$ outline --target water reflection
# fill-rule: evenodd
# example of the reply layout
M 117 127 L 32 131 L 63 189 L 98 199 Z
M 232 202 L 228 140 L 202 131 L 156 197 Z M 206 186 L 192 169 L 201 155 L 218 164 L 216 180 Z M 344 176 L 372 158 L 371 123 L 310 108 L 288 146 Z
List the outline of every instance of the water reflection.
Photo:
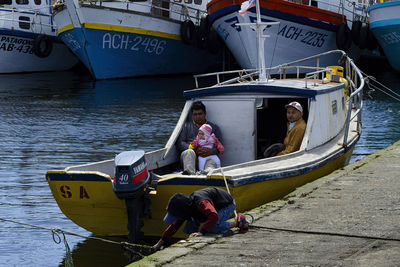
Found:
M 1 217 L 51 228 L 55 227 L 87 236 L 91 234 L 72 223 L 59 209 L 48 187 L 45 177 L 46 170 L 63 168 L 67 166 L 108 159 L 121 151 L 139 148 L 148 150 L 163 147 L 176 122 L 184 103 L 182 96 L 183 89 L 193 87 L 194 83 L 190 76 L 168 78 L 164 77 L 93 82 L 89 77 L 71 72 L 17 75 L 0 75 L 0 174 L 5 180 L 0 185 L 0 211 Z M 64 247 L 53 243 L 50 233 L 40 229 L 30 228 L 6 222 L 0 222 L 0 265 L 20 265 L 24 264 L 46 266 L 56 266 L 64 257 Z M 67 235 L 68 244 L 73 248 L 82 238 Z M 115 252 L 109 252 L 124 260 L 119 250 Z

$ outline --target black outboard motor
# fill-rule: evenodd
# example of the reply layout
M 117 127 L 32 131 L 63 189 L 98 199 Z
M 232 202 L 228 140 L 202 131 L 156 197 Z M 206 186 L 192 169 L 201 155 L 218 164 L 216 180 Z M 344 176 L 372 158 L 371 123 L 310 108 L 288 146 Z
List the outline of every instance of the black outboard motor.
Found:
M 113 189 L 118 198 L 125 199 L 128 220 L 129 240 L 131 243 L 135 243 L 141 239 L 143 234 L 139 231 L 143 225 L 141 218 L 149 213 L 150 200 L 148 197 L 148 193 L 151 188 L 149 187 L 151 180 L 151 175 L 147 168 L 147 165 L 145 160 L 144 151 L 128 151 L 118 154 L 115 158 L 115 176 L 113 180 Z
M 115 177 L 113 183 L 113 187 L 114 191 L 119 198 L 136 198 L 141 196 L 144 192 L 150 181 L 151 176 L 148 170 L 144 155 L 144 151 L 127 151 L 119 154 L 115 157 Z

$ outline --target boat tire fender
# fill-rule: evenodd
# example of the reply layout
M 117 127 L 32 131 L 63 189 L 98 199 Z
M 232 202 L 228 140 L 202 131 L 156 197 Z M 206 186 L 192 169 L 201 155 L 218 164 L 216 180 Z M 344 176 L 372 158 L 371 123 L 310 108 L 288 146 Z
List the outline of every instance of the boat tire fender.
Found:
M 349 50 L 352 44 L 351 31 L 347 25 L 348 24 L 344 22 L 342 23 L 341 23 L 336 34 L 336 44 L 338 49 L 345 51 Z
M 378 42 L 373 33 L 370 29 L 369 24 L 368 26 L 367 43 L 367 48 L 370 50 L 374 50 L 378 48 Z
M 208 15 L 204 15 L 206 16 L 202 16 L 200 20 L 199 30 L 202 36 L 208 36 L 210 32 L 210 25 Z
M 195 28 L 196 43 L 198 47 L 202 49 L 206 49 L 208 45 L 210 32 L 210 25 L 208 19 L 208 15 L 201 17 L 199 26 Z
M 361 21 L 354 21 L 352 25 L 351 33 L 353 42 L 358 46 L 359 45 L 360 31 L 362 23 Z
M 194 40 L 195 28 L 195 27 L 194 23 L 190 20 L 186 20 L 181 23 L 181 25 L 180 32 L 182 40 L 185 44 L 192 44 Z
M 47 35 L 41 34 L 35 38 L 33 48 L 35 55 L 41 58 L 44 58 L 49 56 L 52 51 L 53 45 L 53 44 L 51 40 Z
M 360 28 L 359 43 L 359 47 L 360 49 L 364 49 L 367 48 L 368 44 L 368 31 L 369 31 L 368 27 L 369 27 L 367 23 L 362 23 L 361 27 Z

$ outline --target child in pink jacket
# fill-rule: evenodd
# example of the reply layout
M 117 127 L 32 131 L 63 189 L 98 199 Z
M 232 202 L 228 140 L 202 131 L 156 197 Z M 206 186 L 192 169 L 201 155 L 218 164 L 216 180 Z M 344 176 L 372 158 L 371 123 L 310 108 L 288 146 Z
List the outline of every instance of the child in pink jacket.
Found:
M 203 124 L 199 129 L 198 135 L 196 137 L 189 145 L 189 149 L 195 149 L 199 147 L 203 147 L 212 148 L 216 147 L 220 154 L 224 154 L 224 148 L 220 141 L 217 138 L 212 132 L 212 127 L 208 124 Z M 218 169 L 221 165 L 220 160 L 217 155 L 209 155 L 211 156 L 204 157 L 198 156 L 198 167 L 200 171 L 204 170 L 204 167 L 207 160 L 213 160 L 216 164 Z

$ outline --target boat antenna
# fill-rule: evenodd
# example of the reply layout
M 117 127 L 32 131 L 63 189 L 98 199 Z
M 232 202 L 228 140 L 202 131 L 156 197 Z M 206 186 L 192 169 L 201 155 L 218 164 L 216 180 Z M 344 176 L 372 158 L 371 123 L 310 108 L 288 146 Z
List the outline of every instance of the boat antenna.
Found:
M 281 22 L 261 22 L 260 7 L 259 0 L 255 0 L 256 12 L 257 18 L 257 22 L 255 23 L 236 23 L 236 25 L 243 26 L 249 26 L 256 31 L 257 45 L 258 64 L 257 68 L 259 73 L 259 81 L 262 82 L 268 82 L 268 80 L 266 76 L 265 63 L 265 54 L 264 47 L 265 39 L 271 36 L 267 35 L 263 35 L 263 31 L 269 26 L 278 24 Z M 250 3 L 251 0 L 249 0 Z

